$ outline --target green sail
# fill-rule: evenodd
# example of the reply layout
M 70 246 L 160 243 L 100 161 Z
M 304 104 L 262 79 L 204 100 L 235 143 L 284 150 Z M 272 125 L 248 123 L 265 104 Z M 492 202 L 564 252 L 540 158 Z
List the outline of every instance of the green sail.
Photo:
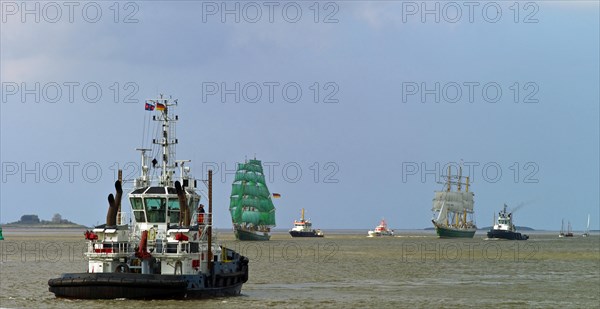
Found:
M 270 193 L 267 187 L 263 170 L 260 160 L 253 159 L 243 163 L 238 163 L 230 198 L 230 205 L 229 209 L 234 223 L 251 223 L 255 225 L 275 226 L 275 208 L 271 199 Z
M 264 175 L 255 173 L 256 172 L 239 172 L 241 173 L 236 173 L 235 178 L 235 182 L 247 181 L 250 182 L 265 184 L 265 180 Z

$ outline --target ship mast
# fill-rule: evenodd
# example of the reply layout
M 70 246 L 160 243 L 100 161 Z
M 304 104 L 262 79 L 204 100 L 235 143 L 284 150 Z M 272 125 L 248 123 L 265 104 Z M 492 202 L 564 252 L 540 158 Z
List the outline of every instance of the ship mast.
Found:
M 209 205 L 208 216 L 209 214 L 208 221 L 208 227 L 207 231 L 208 235 L 207 243 L 208 251 L 207 255 L 208 261 L 208 269 L 214 274 L 213 264 L 212 241 L 212 170 L 208 170 L 208 201 Z
M 460 166 L 459 169 L 458 182 L 457 187 L 457 191 L 461 192 L 461 188 L 462 182 L 461 184 L 462 178 L 462 166 Z
M 147 159 L 146 152 L 151 151 L 151 149 L 143 148 L 136 148 L 136 150 L 141 152 L 141 169 L 140 167 L 141 172 L 140 177 L 136 179 L 136 181 L 134 185 L 136 187 L 145 187 L 149 186 L 148 168 L 147 163 Z
M 448 180 L 447 185 L 448 185 L 447 190 L 447 192 L 450 192 L 451 190 L 451 168 L 452 167 L 448 166 L 448 177 L 447 175 Z
M 170 164 L 170 156 L 174 156 L 174 145 L 178 143 L 178 139 L 170 139 L 170 134 L 174 132 L 174 122 L 178 120 L 178 117 L 170 118 L 168 114 L 169 106 L 176 105 L 177 101 L 175 100 L 173 104 L 169 99 L 164 98 L 161 93 L 159 100 L 147 100 L 151 103 L 156 103 L 156 109 L 162 112 L 159 118 L 153 117 L 153 120 L 162 122 L 162 137 L 158 139 L 153 139 L 153 144 L 160 145 L 162 150 L 162 158 L 160 182 L 159 186 L 168 186 L 172 185 L 172 178 L 176 164 Z

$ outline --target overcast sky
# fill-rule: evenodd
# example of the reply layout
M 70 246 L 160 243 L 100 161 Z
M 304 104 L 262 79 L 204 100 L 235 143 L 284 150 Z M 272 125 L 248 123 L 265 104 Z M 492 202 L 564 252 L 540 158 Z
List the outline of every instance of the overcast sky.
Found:
M 477 224 L 486 227 L 505 202 L 511 207 L 525 204 L 515 215 L 516 224 L 558 231 L 563 218 L 577 230 L 584 229 L 588 213 L 592 216 L 591 228 L 598 229 L 600 220 L 599 141 L 599 6 L 597 1 L 479 2 L 435 2 L 369 1 L 317 2 L 309 1 L 231 2 L 168 1 L 111 2 L 1 2 L 0 101 L 2 181 L 0 203 L 0 222 L 13 222 L 28 213 L 49 220 L 55 212 L 72 221 L 88 225 L 103 223 L 117 168 L 124 168 L 127 180 L 139 173 L 137 147 L 149 146 L 143 127 L 153 113 L 144 111 L 144 101 L 161 93 L 178 98 L 177 158 L 191 160 L 192 172 L 199 179 L 209 166 L 215 167 L 214 203 L 216 227 L 227 228 L 232 224 L 227 210 L 235 163 L 255 156 L 266 163 L 269 190 L 282 195 L 276 202 L 278 228 L 290 228 L 303 207 L 317 228 L 370 229 L 383 217 L 397 230 L 430 227 L 433 191 L 443 188 L 436 179 L 450 162 L 463 163 L 463 174 L 471 176 Z

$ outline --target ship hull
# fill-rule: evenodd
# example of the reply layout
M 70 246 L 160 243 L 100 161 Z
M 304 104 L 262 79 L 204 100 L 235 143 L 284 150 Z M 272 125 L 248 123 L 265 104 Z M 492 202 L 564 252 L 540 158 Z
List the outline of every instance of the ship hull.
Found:
M 234 233 L 237 239 L 241 241 L 266 241 L 270 240 L 270 235 L 269 233 L 254 231 L 245 230 L 237 228 L 235 230 L 234 228 Z
M 465 229 L 461 229 L 441 226 L 437 224 L 434 221 L 434 225 L 436 233 L 440 238 L 473 238 L 476 231 L 476 229 L 475 228 Z
M 248 277 L 242 273 L 230 274 L 226 277 L 217 276 L 214 287 L 203 287 L 193 283 L 206 282 L 210 279 L 200 275 L 177 276 L 173 275 L 154 275 L 111 273 L 80 273 L 78 274 L 65 274 L 59 278 L 48 280 L 49 291 L 54 293 L 56 297 L 78 299 L 117 299 L 121 298 L 132 299 L 192 299 L 240 295 L 243 282 Z
M 394 236 L 394 234 L 389 232 L 381 233 L 383 232 L 368 231 L 369 238 L 370 237 L 375 237 L 390 236 Z
M 526 240 L 530 237 L 528 235 L 524 235 L 518 232 L 515 232 L 503 230 L 495 230 L 493 229 L 487 232 L 487 237 L 491 239 L 493 238 L 497 239 L 518 240 Z
M 325 236 L 323 234 L 319 234 L 315 231 L 289 231 L 290 235 L 293 237 L 321 237 Z

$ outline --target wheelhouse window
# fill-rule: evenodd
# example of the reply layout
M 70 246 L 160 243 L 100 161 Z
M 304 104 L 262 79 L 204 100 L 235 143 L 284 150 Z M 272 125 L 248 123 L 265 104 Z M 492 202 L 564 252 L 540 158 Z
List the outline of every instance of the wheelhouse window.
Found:
M 146 210 L 148 222 L 166 222 L 166 198 L 145 198 Z
M 141 198 L 131 198 L 130 201 L 132 208 L 134 217 L 136 222 L 146 222 L 146 219 L 144 213 L 143 202 Z
M 169 220 L 170 223 L 177 223 L 179 222 L 180 214 L 180 207 L 178 198 L 169 198 L 168 202 Z

